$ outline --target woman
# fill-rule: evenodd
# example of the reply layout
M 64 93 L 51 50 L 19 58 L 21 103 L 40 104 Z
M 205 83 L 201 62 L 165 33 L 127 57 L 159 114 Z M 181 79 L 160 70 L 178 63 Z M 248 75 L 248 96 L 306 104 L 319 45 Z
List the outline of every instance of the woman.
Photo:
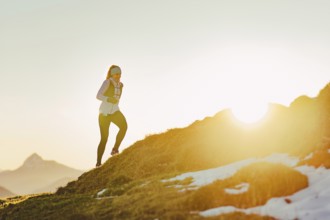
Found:
M 126 133 L 127 129 L 127 123 L 125 117 L 120 110 L 118 105 L 122 92 L 123 84 L 120 80 L 121 74 L 121 70 L 119 66 L 113 65 L 109 68 L 107 76 L 97 94 L 96 98 L 102 102 L 99 108 L 99 114 L 98 118 L 100 130 L 101 138 L 100 142 L 98 146 L 97 155 L 97 160 L 96 167 L 98 167 L 102 164 L 101 162 L 102 158 L 108 138 L 109 132 L 110 123 L 112 122 L 118 126 L 119 130 L 116 137 L 116 141 L 112 150 L 111 155 L 115 155 L 119 153 L 118 149 Z

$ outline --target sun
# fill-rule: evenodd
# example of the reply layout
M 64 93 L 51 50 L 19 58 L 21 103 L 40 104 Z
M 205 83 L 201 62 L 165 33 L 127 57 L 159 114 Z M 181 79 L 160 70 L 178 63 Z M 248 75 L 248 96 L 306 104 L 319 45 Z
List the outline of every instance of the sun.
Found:
M 264 103 L 248 102 L 240 102 L 242 103 L 238 103 L 231 107 L 231 110 L 235 118 L 240 121 L 244 123 L 250 124 L 258 122 L 264 118 L 268 110 L 268 105 Z

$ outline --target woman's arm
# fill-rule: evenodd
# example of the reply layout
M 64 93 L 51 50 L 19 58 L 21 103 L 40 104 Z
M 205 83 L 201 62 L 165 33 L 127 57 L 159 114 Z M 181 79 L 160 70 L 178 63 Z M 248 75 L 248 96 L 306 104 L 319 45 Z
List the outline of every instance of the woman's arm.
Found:
M 108 97 L 103 95 L 109 86 L 109 80 L 105 80 L 99 90 L 97 94 L 96 98 L 101 101 L 107 101 L 107 99 Z

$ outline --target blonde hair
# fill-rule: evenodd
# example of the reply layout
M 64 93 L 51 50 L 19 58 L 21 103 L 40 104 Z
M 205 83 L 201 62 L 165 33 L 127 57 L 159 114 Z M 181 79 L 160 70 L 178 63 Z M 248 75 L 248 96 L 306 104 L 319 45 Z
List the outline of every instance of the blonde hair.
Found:
M 120 66 L 115 65 L 111 65 L 108 71 L 106 79 L 109 79 L 111 76 L 111 70 L 116 67 L 120 68 L 118 67 Z

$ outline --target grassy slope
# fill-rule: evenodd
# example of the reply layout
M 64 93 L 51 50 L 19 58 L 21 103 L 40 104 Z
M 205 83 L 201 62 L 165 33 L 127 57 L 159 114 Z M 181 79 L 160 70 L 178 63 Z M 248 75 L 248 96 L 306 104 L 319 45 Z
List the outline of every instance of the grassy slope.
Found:
M 269 119 L 254 128 L 247 129 L 239 126 L 232 119 L 229 111 L 225 110 L 212 117 L 207 117 L 203 120 L 195 122 L 185 128 L 174 128 L 160 134 L 149 135 L 143 140 L 138 141 L 118 155 L 109 159 L 103 166 L 85 173 L 79 177 L 78 181 L 71 182 L 65 187 L 61 187 L 56 194 L 33 197 L 11 206 L 9 201 L 3 201 L 0 211 L 0 219 L 153 219 L 157 218 L 166 219 L 202 219 L 195 214 L 196 209 L 201 210 L 229 203 L 238 207 L 248 207 L 262 204 L 273 196 L 289 195 L 306 186 L 306 179 L 288 168 L 269 165 L 265 170 L 247 168 L 239 172 L 233 177 L 225 181 L 218 181 L 196 191 L 189 191 L 182 193 L 158 180 L 171 177 L 182 172 L 193 171 L 215 167 L 250 157 L 264 156 L 274 152 L 284 152 L 304 156 L 316 149 L 322 149 L 326 144 L 322 138 L 330 135 L 329 123 L 330 107 L 329 101 L 330 96 L 329 87 L 325 87 L 317 98 L 312 99 L 305 97 L 298 98 L 289 108 L 273 105 Z M 225 202 L 210 195 L 219 195 L 224 196 L 222 189 L 231 184 L 246 180 L 255 186 L 255 190 L 242 197 L 227 197 Z M 260 186 L 260 182 L 254 180 L 253 176 L 255 172 L 259 173 L 261 184 L 274 174 L 281 175 L 283 181 L 291 181 L 292 188 L 284 189 L 277 185 L 261 194 L 257 194 Z M 270 217 L 250 216 L 238 213 L 210 219 L 250 219 L 271 219 Z M 96 193 L 105 188 L 109 188 L 101 200 L 95 198 Z
M 179 183 L 183 185 L 188 184 L 190 180 L 163 183 L 158 181 L 167 176 L 155 176 L 141 180 L 129 181 L 131 182 L 113 185 L 99 200 L 89 194 L 79 194 L 57 195 L 55 194 L 32 197 L 14 206 L 10 205 L 5 208 L 5 211 L 0 214 L 0 219 L 37 219 L 42 217 L 42 219 L 74 219 L 154 219 L 158 218 L 163 219 L 204 219 L 196 215 L 196 211 L 204 210 L 222 205 L 231 205 L 243 208 L 265 204 L 268 199 L 273 197 L 289 195 L 307 186 L 307 178 L 296 171 L 283 165 L 266 163 L 256 163 L 239 170 L 233 177 L 220 181 L 220 180 L 200 188 L 195 191 L 178 192 L 176 188 L 170 187 Z M 242 182 L 250 182 L 250 187 L 247 193 L 233 195 L 224 193 L 224 188 L 232 187 Z M 237 219 L 273 219 L 269 217 L 254 216 L 247 216 L 241 213 L 237 213 L 209 219 L 226 219 L 225 216 L 230 219 L 235 217 Z M 290 183 L 290 188 L 286 187 Z

